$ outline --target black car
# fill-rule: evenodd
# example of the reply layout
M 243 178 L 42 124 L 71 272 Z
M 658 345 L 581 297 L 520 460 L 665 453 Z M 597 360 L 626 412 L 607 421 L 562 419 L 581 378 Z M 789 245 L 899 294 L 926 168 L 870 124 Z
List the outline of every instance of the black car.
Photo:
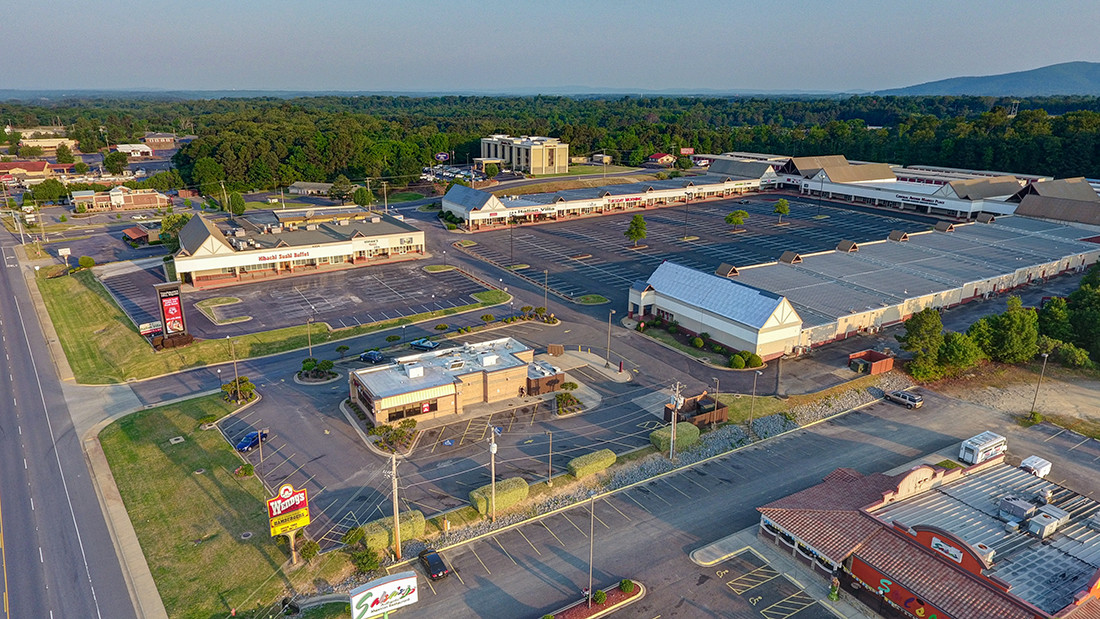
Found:
M 248 452 L 257 447 L 261 442 L 265 442 L 268 437 L 267 431 L 251 431 L 238 441 L 235 447 L 237 451 L 244 452 Z
M 425 549 L 418 554 L 419 560 L 429 578 L 434 581 L 439 580 L 445 577 L 449 574 L 449 569 L 447 568 L 439 554 L 435 551 L 430 549 Z
M 384 355 L 380 352 L 376 350 L 372 350 L 362 353 L 359 357 L 360 361 L 367 362 L 375 364 L 380 363 L 385 359 Z

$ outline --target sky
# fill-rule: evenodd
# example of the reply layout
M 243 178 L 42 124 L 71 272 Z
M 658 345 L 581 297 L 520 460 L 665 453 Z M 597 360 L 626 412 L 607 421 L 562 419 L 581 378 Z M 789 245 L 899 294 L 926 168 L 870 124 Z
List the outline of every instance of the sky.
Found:
M 492 91 L 584 88 L 599 91 L 643 90 L 858 91 L 886 89 L 957 76 L 998 74 L 1075 60 L 1100 61 L 1100 3 L 1000 0 L 926 1 L 806 0 L 785 2 L 605 0 L 419 1 L 206 0 L 122 2 L 52 0 L 47 3 L 11 3 L 0 13 L 1 89 L 44 89 L 376 91 Z

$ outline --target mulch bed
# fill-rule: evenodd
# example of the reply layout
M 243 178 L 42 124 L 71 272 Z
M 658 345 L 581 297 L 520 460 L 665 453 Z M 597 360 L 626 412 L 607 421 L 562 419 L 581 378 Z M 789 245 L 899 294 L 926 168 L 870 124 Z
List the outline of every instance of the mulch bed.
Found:
M 598 613 L 606 610 L 612 606 L 626 601 L 635 596 L 640 594 L 641 589 L 636 583 L 633 591 L 629 594 L 622 592 L 618 586 L 613 587 L 605 590 L 607 597 L 606 601 L 602 604 L 593 604 L 590 610 L 586 602 L 581 603 L 566 610 L 554 615 L 555 619 L 584 619 Z

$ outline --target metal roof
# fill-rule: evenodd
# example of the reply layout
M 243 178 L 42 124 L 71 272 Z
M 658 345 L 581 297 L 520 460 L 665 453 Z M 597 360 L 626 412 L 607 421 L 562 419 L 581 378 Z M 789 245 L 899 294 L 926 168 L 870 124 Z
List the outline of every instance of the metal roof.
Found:
M 689 304 L 709 312 L 755 328 L 762 328 L 783 301 L 783 296 L 728 279 L 702 272 L 670 262 L 663 262 L 649 277 L 646 283 L 651 286 L 660 294 Z
M 393 364 L 371 367 L 353 372 L 359 380 L 377 398 L 386 398 L 446 385 L 459 384 L 459 377 L 477 372 L 492 372 L 528 364 L 518 357 L 517 353 L 529 350 L 527 346 L 512 338 L 506 337 L 498 339 L 401 357 L 394 360 Z M 411 364 L 423 368 L 423 375 L 414 378 L 409 376 L 405 368 Z

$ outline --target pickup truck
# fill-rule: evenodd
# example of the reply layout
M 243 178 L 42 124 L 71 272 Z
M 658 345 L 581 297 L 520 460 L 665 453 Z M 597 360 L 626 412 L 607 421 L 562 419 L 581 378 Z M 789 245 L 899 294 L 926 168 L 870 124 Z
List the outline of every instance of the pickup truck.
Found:
M 426 338 L 422 338 L 411 342 L 410 343 L 410 347 L 414 349 L 425 351 L 431 351 L 439 347 L 439 343 Z

